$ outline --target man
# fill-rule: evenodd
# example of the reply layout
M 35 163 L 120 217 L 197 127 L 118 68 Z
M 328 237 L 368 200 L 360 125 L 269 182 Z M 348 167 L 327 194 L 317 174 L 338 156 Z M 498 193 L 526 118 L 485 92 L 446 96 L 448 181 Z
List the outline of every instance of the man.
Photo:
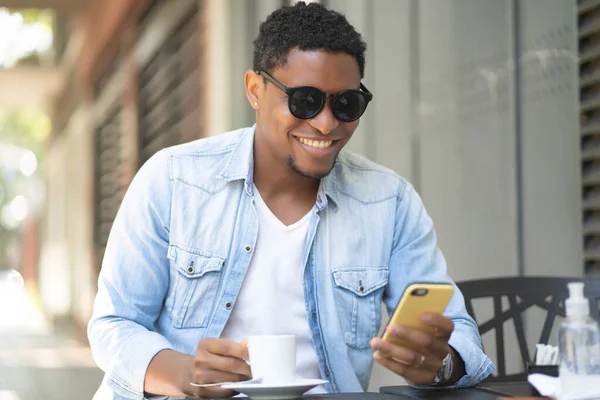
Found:
M 255 45 L 253 70 L 245 74 L 246 97 L 256 112 L 256 126 L 160 151 L 143 166 L 133 181 L 114 224 L 104 260 L 89 336 L 95 359 L 106 374 L 101 390 L 110 398 L 140 399 L 154 395 L 223 397 L 234 394 L 217 387 L 197 388 L 190 385 L 245 380 L 251 377 L 244 338 L 259 334 L 296 334 L 298 343 L 298 377 L 328 380 L 318 391 L 351 392 L 367 390 L 373 359 L 416 386 L 470 386 L 492 373 L 494 366 L 482 351 L 476 325 L 466 312 L 462 294 L 457 290 L 444 315 L 424 315 L 425 322 L 436 329 L 436 336 L 403 327 L 389 326 L 390 332 L 415 344 L 419 351 L 387 344 L 377 338 L 383 303 L 393 312 L 405 288 L 412 282 L 450 282 L 443 257 L 437 246 L 433 225 L 413 187 L 394 172 L 343 150 L 373 95 L 360 83 L 364 73 L 366 44 L 342 15 L 315 4 L 300 3 L 274 11 L 261 26 Z

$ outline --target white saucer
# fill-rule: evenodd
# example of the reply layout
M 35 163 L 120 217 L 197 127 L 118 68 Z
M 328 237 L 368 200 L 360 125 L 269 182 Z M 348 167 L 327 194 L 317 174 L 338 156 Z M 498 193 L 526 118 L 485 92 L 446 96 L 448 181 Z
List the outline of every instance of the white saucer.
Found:
M 284 384 L 254 383 L 228 383 L 221 386 L 223 389 L 232 390 L 245 394 L 251 399 L 260 400 L 267 400 L 278 399 L 283 400 L 296 399 L 300 397 L 309 390 L 319 385 L 327 383 L 329 381 L 317 379 L 298 379 L 292 383 Z

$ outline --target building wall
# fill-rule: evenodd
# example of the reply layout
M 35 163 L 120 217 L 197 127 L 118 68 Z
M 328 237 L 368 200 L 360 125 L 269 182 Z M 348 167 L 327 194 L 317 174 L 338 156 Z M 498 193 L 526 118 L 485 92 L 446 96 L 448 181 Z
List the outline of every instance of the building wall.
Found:
M 103 249 L 98 240 L 99 231 L 106 232 L 107 226 L 100 226 L 98 216 L 100 208 L 117 209 L 121 198 L 139 167 L 142 134 L 139 119 L 141 115 L 139 104 L 140 91 L 139 76 L 163 44 L 172 39 L 179 27 L 176 23 L 195 6 L 201 6 L 203 2 L 195 0 L 175 0 L 166 2 L 143 23 L 149 23 L 150 29 L 144 31 L 141 25 L 144 14 L 152 2 L 148 0 L 109 1 L 93 0 L 86 11 L 74 18 L 61 66 L 71 78 L 59 97 L 78 101 L 62 101 L 54 111 L 55 122 L 47 160 L 48 205 L 42 238 L 39 277 L 40 296 L 47 312 L 54 317 L 71 317 L 81 327 L 85 326 L 91 314 Z M 119 118 L 109 128 L 117 139 L 117 153 L 107 157 L 99 152 L 99 130 L 115 111 Z M 170 121 L 195 127 L 182 137 L 189 141 L 201 136 L 202 114 L 192 107 L 196 121 Z M 201 92 L 200 60 L 196 59 L 192 68 L 193 79 L 186 81 L 186 87 L 194 92 Z M 108 180 L 113 191 L 109 202 L 100 203 L 97 195 Z M 194 101 L 187 98 L 177 98 L 189 108 Z M 105 175 L 98 174 L 101 162 L 105 162 Z M 197 27 L 203 23 L 199 12 Z M 166 140 L 165 146 L 179 143 Z M 163 105 L 161 113 L 172 109 Z M 168 96 L 182 96 L 183 91 Z M 195 43 L 201 42 L 199 32 Z M 200 43 L 197 49 L 193 54 L 200 53 Z M 107 136 L 108 131 L 102 131 L 100 135 Z

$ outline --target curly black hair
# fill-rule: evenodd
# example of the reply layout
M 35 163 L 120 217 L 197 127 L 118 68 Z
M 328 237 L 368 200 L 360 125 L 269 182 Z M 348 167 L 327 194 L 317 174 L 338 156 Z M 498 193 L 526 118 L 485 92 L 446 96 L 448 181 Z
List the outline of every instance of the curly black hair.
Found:
M 271 13 L 264 22 L 260 25 L 259 34 L 254 43 L 253 70 L 258 71 L 263 70 L 269 72 L 274 68 L 285 65 L 287 61 L 287 56 L 292 49 L 307 50 L 322 50 L 333 53 L 345 53 L 355 58 L 359 66 L 361 78 L 364 78 L 366 44 L 360 35 L 341 13 L 327 9 L 320 4 L 301 1 L 292 6 L 285 6 Z

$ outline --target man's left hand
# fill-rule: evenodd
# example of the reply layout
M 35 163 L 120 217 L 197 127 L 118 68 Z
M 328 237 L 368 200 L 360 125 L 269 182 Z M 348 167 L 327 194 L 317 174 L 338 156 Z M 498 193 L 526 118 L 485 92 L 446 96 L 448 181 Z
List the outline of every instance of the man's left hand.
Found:
M 376 350 L 373 356 L 376 362 L 405 379 L 410 384 L 416 386 L 433 384 L 435 377 L 442 368 L 444 358 L 450 353 L 455 360 L 457 356 L 452 348 L 448 345 L 448 341 L 454 329 L 454 325 L 451 319 L 439 314 L 425 313 L 422 318 L 423 322 L 433 328 L 433 334 L 410 328 L 390 324 L 386 329 L 388 333 L 397 338 L 410 343 L 411 348 L 390 343 L 379 338 L 372 338 L 371 347 Z

